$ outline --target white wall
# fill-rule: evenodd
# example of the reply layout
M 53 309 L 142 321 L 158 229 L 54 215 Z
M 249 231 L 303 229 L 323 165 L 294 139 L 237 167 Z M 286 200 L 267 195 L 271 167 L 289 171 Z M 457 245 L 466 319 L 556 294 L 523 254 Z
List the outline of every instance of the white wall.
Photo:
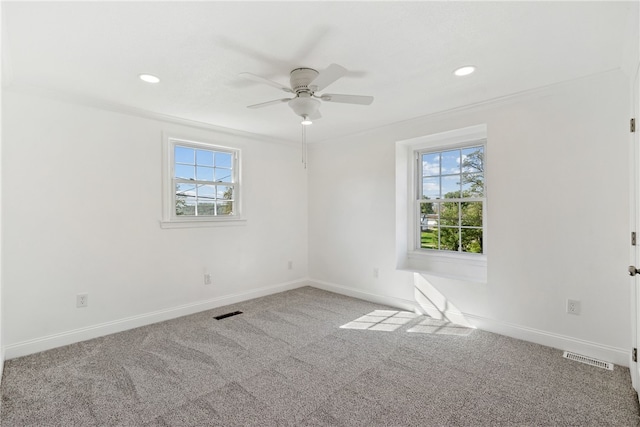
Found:
M 2 218 L 3 224 L 3 277 L 4 297 L 5 343 L 8 358 L 234 301 L 301 285 L 307 274 L 307 173 L 301 166 L 298 146 L 256 140 L 88 107 L 24 93 L 5 91 L 3 110 Z M 246 226 L 179 229 L 160 229 L 162 131 L 242 149 L 242 195 Z M 89 308 L 76 309 L 76 293 L 89 293 Z M 203 271 L 211 272 L 214 285 L 203 286 Z M 288 270 L 288 260 L 293 260 L 294 270 Z
M 612 72 L 478 107 L 411 120 L 354 137 L 310 145 L 309 181 L 300 165 L 298 146 L 271 143 L 63 102 L 24 93 L 3 92 L 2 192 L 3 272 L 4 323 L 7 358 L 264 293 L 303 284 L 308 271 L 317 286 L 401 305 L 415 303 L 414 274 L 396 269 L 395 141 L 485 123 L 488 128 L 488 281 L 484 285 L 421 275 L 471 322 L 487 329 L 626 364 L 630 341 L 627 266 L 629 246 L 628 163 L 629 79 L 622 72 Z M 190 229 L 160 229 L 161 135 L 163 131 L 211 140 L 243 149 L 245 226 Z M 582 315 L 574 316 L 565 313 L 566 298 L 582 300 Z M 75 294 L 89 292 L 89 308 L 76 309 Z M 214 286 L 202 285 L 204 268 L 213 273 Z M 295 270 L 287 270 L 287 260 L 293 259 Z M 380 268 L 379 278 L 373 278 L 373 268 Z
M 629 253 L 629 77 L 620 71 L 615 71 L 455 112 L 414 119 L 352 137 L 312 145 L 310 149 L 309 180 L 309 276 L 319 286 L 358 296 L 410 303 L 414 300 L 414 274 L 396 270 L 396 249 L 395 141 L 486 123 L 488 134 L 487 157 L 488 217 L 486 247 L 488 258 L 488 283 L 473 283 L 422 275 L 438 295 L 460 311 L 470 322 L 483 328 L 625 364 L 630 350 L 629 285 L 626 270 Z M 565 313 L 566 298 L 581 300 L 583 314 L 576 316 Z M 380 268 L 379 278 L 373 278 L 373 268 Z

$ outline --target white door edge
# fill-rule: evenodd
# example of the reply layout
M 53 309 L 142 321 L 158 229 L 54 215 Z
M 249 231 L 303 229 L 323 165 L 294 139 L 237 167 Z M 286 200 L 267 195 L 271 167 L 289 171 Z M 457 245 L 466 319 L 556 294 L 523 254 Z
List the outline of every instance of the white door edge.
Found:
M 630 205 L 630 232 L 636 232 L 636 235 L 640 237 L 640 128 L 638 130 L 640 107 L 640 73 L 636 72 L 632 82 L 632 95 L 631 118 L 634 118 L 636 122 L 636 131 L 630 134 Z M 633 348 L 637 349 L 640 342 L 640 292 L 637 287 L 640 286 L 640 274 L 630 278 L 631 324 L 632 339 L 631 342 Z M 630 348 L 629 362 L 632 384 L 633 388 L 640 393 L 640 364 L 632 360 L 632 353 Z M 635 246 L 630 245 L 630 264 L 640 268 L 640 252 L 637 247 L 640 243 L 640 238 L 639 238 Z M 640 63 L 637 70 L 640 71 Z

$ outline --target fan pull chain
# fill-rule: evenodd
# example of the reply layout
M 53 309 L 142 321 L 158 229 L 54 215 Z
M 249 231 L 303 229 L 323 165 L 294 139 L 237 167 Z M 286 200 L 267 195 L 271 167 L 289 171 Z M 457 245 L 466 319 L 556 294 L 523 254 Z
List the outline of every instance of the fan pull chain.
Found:
M 307 152 L 306 131 L 306 127 L 305 125 L 301 125 L 302 129 L 302 144 L 301 148 L 302 156 L 302 162 L 305 169 L 307 168 Z
M 308 156 L 308 143 L 306 133 L 306 128 L 305 130 L 305 143 L 304 141 L 305 146 L 304 150 L 305 162 L 304 167 L 307 168 Z

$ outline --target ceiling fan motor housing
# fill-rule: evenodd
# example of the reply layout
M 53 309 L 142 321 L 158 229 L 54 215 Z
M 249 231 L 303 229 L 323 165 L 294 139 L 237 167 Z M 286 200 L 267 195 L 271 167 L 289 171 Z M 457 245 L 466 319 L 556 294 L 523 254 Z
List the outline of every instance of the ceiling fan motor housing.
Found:
M 298 68 L 291 71 L 290 75 L 290 79 L 291 89 L 296 93 L 304 92 L 308 92 L 313 93 L 313 91 L 309 88 L 309 84 L 318 76 L 319 72 L 313 69 L 307 68 Z

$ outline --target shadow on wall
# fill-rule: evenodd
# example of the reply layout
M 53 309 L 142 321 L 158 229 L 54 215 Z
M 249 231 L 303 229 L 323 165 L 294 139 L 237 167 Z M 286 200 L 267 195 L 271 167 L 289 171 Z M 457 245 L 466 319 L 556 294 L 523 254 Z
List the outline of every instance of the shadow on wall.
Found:
M 426 277 L 419 273 L 414 273 L 414 297 L 420 308 L 423 312 L 434 319 L 441 320 L 454 324 L 470 328 L 475 328 L 464 316 L 462 312 L 457 308 L 441 293 L 430 283 Z

